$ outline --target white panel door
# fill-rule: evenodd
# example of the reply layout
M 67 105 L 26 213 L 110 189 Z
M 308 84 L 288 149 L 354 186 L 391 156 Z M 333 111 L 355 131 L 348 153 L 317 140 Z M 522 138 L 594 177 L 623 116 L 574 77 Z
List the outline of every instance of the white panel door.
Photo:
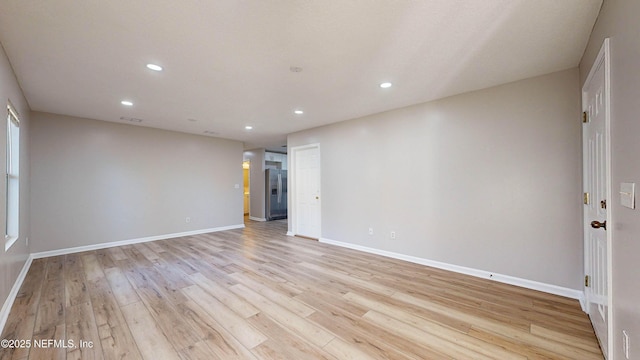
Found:
M 610 336 L 609 331 L 610 323 L 609 314 L 609 262 L 611 222 L 609 218 L 610 196 L 609 172 L 608 95 L 607 72 L 605 51 L 601 51 L 587 80 L 583 89 L 583 109 L 589 122 L 583 123 L 583 145 L 584 187 L 585 196 L 584 215 L 585 237 L 585 268 L 589 284 L 585 288 L 587 310 L 605 356 L 608 354 Z M 607 48 L 608 41 L 604 43 L 603 50 Z
M 298 149 L 293 149 L 294 171 L 293 185 L 295 190 L 294 207 L 295 211 L 294 228 L 295 235 L 299 235 L 316 239 L 320 238 L 320 154 L 318 146 L 311 146 Z

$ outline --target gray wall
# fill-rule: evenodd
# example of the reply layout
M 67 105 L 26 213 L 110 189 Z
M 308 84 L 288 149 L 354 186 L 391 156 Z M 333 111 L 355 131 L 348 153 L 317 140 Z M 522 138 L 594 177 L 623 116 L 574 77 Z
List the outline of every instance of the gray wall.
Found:
M 517 277 L 580 290 L 583 271 L 581 188 L 581 139 L 579 81 L 577 68 L 569 70 L 314 129 L 289 135 L 288 148 L 317 142 L 321 145 L 322 226 L 320 235 L 324 238 Z M 389 231 L 397 232 L 396 240 L 390 240 Z M 374 227 L 374 236 L 367 234 L 368 227 Z
M 0 123 L 4 124 L 0 128 L 0 169 L 6 169 L 6 104 L 9 99 L 20 114 L 20 221 L 19 238 L 6 253 L 4 249 L 4 235 L 0 248 L 0 306 L 4 304 L 11 289 L 30 252 L 26 242 L 29 235 L 29 211 L 30 207 L 29 192 L 29 182 L 30 178 L 29 155 L 30 110 L 8 60 L 3 48 L 0 45 L 0 115 Z M 6 210 L 4 205 L 0 207 L 0 228 L 5 230 L 6 222 Z M 6 195 L 3 189 L 0 193 L 0 204 L 5 204 L 6 200 Z M 2 189 L 6 188 L 6 180 L 3 175 L 0 181 Z
M 32 251 L 36 252 L 191 231 L 243 224 L 243 211 L 242 142 L 231 141 L 129 125 L 34 112 L 32 116 L 32 212 Z M 192 220 L 187 224 L 186 217 Z
M 611 55 L 611 109 L 612 187 L 614 199 L 610 200 L 613 219 L 613 259 L 612 263 L 613 269 L 613 309 L 614 359 L 624 359 L 622 352 L 622 331 L 627 330 L 630 336 L 630 358 L 634 359 L 640 357 L 640 277 L 639 273 L 640 255 L 640 208 L 632 210 L 621 206 L 617 195 L 621 182 L 636 182 L 636 193 L 640 184 L 640 72 L 638 68 L 640 64 L 640 0 L 605 0 L 592 34 L 586 51 L 580 65 L 581 84 L 583 84 L 598 53 L 605 37 L 610 37 Z M 636 194 L 636 203 L 640 200 Z

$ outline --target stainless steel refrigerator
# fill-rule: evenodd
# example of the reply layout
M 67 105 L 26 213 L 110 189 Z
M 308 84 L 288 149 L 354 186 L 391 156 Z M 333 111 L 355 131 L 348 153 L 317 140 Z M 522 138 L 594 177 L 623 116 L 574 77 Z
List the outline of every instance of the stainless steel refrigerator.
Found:
M 266 196 L 266 220 L 272 220 L 283 219 L 287 218 L 287 170 L 270 169 L 266 169 L 266 176 L 265 190 Z

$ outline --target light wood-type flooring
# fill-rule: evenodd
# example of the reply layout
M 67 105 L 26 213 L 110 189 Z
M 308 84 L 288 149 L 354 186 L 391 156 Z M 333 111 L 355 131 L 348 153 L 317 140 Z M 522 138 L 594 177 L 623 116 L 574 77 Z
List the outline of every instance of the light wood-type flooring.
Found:
M 324 244 L 312 240 L 285 236 L 286 224 L 282 221 L 265 223 L 248 222 L 245 229 L 158 241 L 34 260 L 12 309 L 1 339 L 31 340 L 32 348 L 0 349 L 0 359 L 292 359 L 603 359 L 590 323 L 577 301 L 543 293 Z

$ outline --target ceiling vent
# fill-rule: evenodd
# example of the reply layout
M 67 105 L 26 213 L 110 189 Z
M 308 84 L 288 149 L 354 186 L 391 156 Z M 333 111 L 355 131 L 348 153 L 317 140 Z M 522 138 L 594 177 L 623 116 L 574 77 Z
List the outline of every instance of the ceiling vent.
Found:
M 119 119 L 131 122 L 140 123 L 144 120 L 139 118 L 135 118 L 125 117 L 123 116 Z

